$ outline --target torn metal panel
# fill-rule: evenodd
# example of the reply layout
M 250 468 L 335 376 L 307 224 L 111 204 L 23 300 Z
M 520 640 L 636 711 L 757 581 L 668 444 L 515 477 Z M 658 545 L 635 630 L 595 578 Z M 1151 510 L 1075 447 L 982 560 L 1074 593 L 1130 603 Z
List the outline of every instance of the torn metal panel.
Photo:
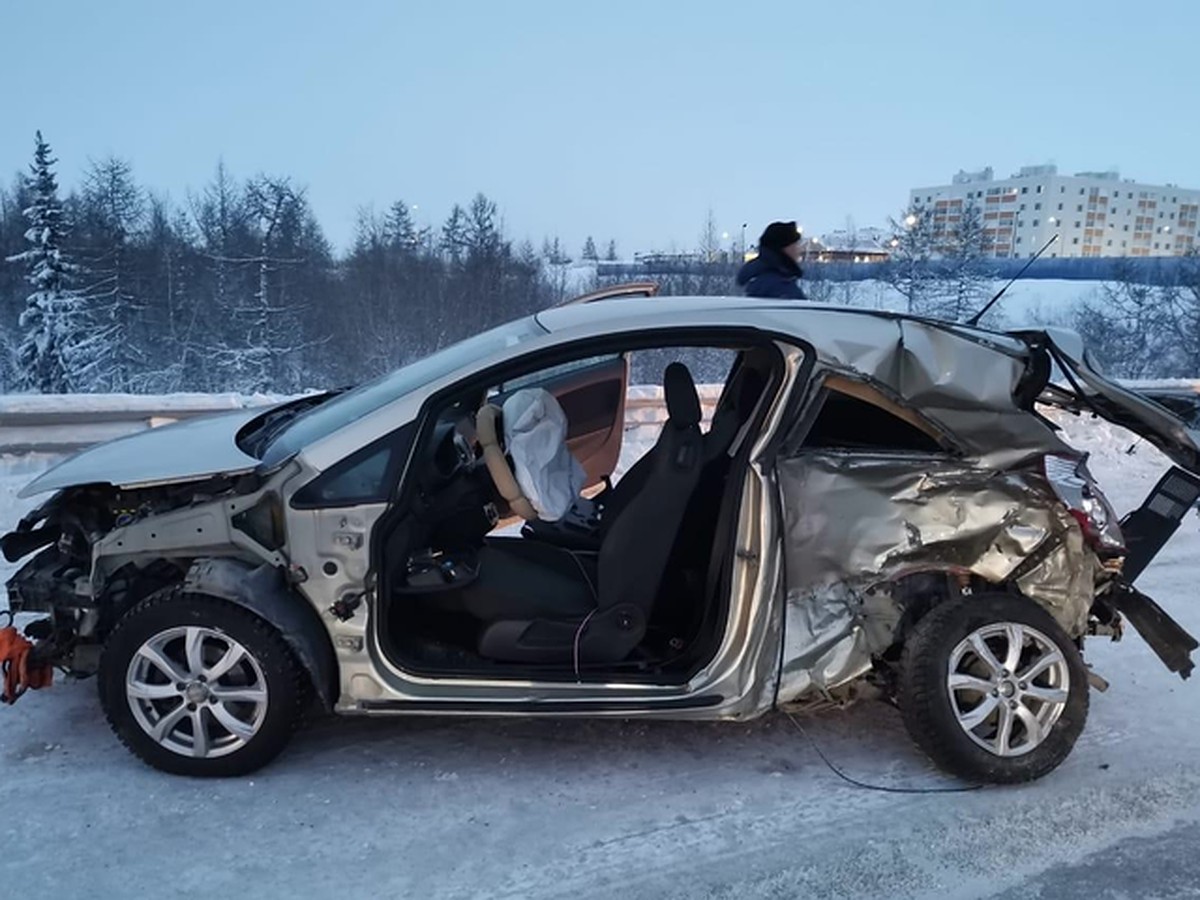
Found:
M 1079 528 L 1036 471 L 1000 471 L 927 455 L 815 451 L 778 462 L 777 475 L 785 517 L 786 627 L 780 699 L 786 701 L 813 689 L 824 690 L 846 682 L 868 670 L 871 656 L 893 643 L 903 610 L 888 588 L 897 578 L 924 571 L 966 571 L 994 583 L 1015 580 L 1021 590 L 1048 610 L 1073 636 L 1083 633 L 1098 574 L 1098 561 L 1085 547 Z
M 991 468 L 1011 468 L 1045 453 L 1072 453 L 1047 422 L 1013 405 L 1014 392 L 1027 371 L 1030 349 L 1023 341 L 1001 335 L 990 335 L 986 344 L 997 352 L 980 352 L 980 335 L 968 336 L 913 320 L 863 320 L 860 339 L 850 340 L 843 335 L 818 342 L 819 371 L 834 371 L 865 380 L 894 396 L 952 438 L 965 455 Z

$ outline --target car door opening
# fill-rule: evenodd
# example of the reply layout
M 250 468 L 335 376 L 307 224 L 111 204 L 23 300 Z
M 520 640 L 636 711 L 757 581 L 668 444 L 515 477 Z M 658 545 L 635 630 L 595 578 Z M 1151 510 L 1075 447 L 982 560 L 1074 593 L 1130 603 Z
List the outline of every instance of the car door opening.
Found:
M 397 667 L 419 675 L 551 680 L 626 680 L 683 684 L 714 655 L 724 632 L 727 601 L 720 577 L 732 552 L 737 508 L 752 446 L 783 376 L 783 358 L 773 344 L 656 347 L 560 364 L 483 388 L 475 383 L 430 411 L 433 423 L 415 449 L 398 503 L 380 525 L 375 566 L 380 575 L 379 646 Z M 666 361 L 659 371 L 665 418 L 653 443 L 628 439 L 626 418 L 647 418 L 653 404 L 640 395 L 636 410 L 627 409 L 628 372 Z M 712 413 L 706 416 L 692 368 L 722 387 L 705 393 Z M 576 497 L 564 513 L 560 500 L 564 489 Z

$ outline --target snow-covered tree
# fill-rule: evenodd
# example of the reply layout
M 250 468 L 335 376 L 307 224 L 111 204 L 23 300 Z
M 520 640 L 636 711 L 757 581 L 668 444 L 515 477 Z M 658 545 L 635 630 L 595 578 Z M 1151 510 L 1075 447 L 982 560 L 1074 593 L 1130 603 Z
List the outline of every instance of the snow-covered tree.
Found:
M 466 217 L 464 233 L 466 250 L 469 258 L 473 263 L 491 264 L 504 254 L 504 245 L 497 221 L 498 214 L 496 204 L 481 193 L 477 193 L 470 204 Z
M 64 249 L 67 228 L 53 167 L 57 160 L 52 157 L 50 146 L 37 131 L 34 158 L 28 183 L 33 203 L 23 211 L 29 226 L 24 234 L 28 247 L 22 252 L 9 257 L 7 261 L 25 263 L 26 279 L 32 288 L 19 319 L 22 336 L 18 351 L 20 372 L 19 387 L 45 393 L 66 392 L 82 388 L 98 348 L 88 340 L 82 300 L 70 284 L 78 269 L 69 260 Z
M 126 391 L 134 388 L 146 370 L 145 342 L 134 331 L 146 311 L 137 289 L 138 278 L 135 241 L 140 235 L 145 215 L 145 197 L 133 180 L 129 163 L 111 156 L 91 164 L 85 175 L 82 201 L 81 241 L 90 276 L 83 291 L 95 330 L 90 337 L 98 351 L 94 366 L 93 382 L 99 390 Z
M 938 267 L 942 290 L 935 296 L 927 297 L 918 310 L 924 314 L 955 322 L 966 321 L 987 302 L 989 291 L 989 281 L 985 261 L 991 250 L 990 241 L 986 234 L 982 212 L 974 200 L 968 200 L 962 208 L 958 221 L 949 227 L 944 238 L 939 244 L 941 258 Z
M 709 207 L 699 238 L 699 249 L 702 260 L 706 263 L 711 263 L 719 260 L 721 245 L 713 210 Z
M 559 238 L 556 235 L 552 240 L 546 237 L 543 241 L 541 254 L 547 263 L 554 265 L 563 266 L 568 264 L 572 261 L 563 248 Z
M 385 239 L 392 248 L 408 252 L 414 251 L 420 243 L 418 232 L 414 224 L 407 204 L 401 199 L 392 204 L 388 212 L 383 228 L 383 232 Z
M 467 217 L 465 212 L 459 204 L 455 204 L 442 228 L 439 247 L 445 259 L 455 265 L 462 263 L 466 256 L 467 244 Z
M 1168 340 L 1175 344 L 1175 354 L 1177 370 L 1186 377 L 1194 377 L 1200 370 L 1200 250 L 1192 246 L 1181 259 L 1174 281 L 1160 291 L 1161 304 L 1167 311 L 1167 323 L 1163 330 Z
M 1117 377 L 1138 378 L 1160 373 L 1161 367 L 1173 348 L 1174 341 L 1170 329 L 1169 311 L 1162 301 L 1158 287 L 1145 283 L 1126 261 L 1120 261 L 1115 280 L 1104 284 L 1096 294 L 1085 299 L 1074 311 L 1071 324 L 1083 337 L 1090 351 L 1104 364 L 1107 374 Z
M 610 239 L 605 255 L 605 261 L 617 261 L 618 259 L 617 248 L 615 240 Z
M 588 261 L 594 261 L 598 260 L 598 254 L 596 246 L 590 234 L 586 239 L 581 255 L 581 259 Z
M 234 362 L 241 374 L 239 388 L 250 391 L 267 391 L 277 389 L 280 373 L 279 358 L 299 348 L 301 341 L 298 329 L 287 324 L 297 311 L 288 304 L 285 292 L 285 281 L 279 277 L 281 269 L 301 262 L 288 252 L 295 239 L 285 240 L 284 232 L 291 226 L 295 228 L 300 196 L 293 188 L 289 178 L 260 175 L 249 182 L 246 191 L 246 207 L 257 237 L 257 255 L 251 260 L 256 276 L 256 288 L 249 303 L 243 303 L 238 311 L 244 339 L 240 346 L 235 346 Z
M 884 273 L 885 280 L 904 298 L 907 312 L 920 312 L 938 291 L 938 280 L 931 264 L 935 253 L 935 239 L 932 212 L 914 204 L 903 213 L 900 221 L 890 220 L 893 236 L 891 243 L 891 256 Z

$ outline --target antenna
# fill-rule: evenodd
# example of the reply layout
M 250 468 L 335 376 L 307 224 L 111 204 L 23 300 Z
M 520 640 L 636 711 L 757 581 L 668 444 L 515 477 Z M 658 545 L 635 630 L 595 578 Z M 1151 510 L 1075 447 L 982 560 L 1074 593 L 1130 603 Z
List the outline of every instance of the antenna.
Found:
M 981 319 L 990 309 L 1005 293 L 1051 245 L 1058 240 L 1060 235 L 1056 233 L 1040 248 L 1013 277 L 990 299 L 986 305 L 969 319 L 966 324 L 973 326 L 978 324 Z

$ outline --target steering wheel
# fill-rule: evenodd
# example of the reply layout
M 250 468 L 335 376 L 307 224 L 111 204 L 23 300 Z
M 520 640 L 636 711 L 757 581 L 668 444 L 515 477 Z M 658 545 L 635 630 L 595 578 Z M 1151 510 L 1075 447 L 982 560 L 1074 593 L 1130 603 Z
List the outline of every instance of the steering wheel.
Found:
M 484 461 L 490 476 L 498 492 L 515 514 L 528 521 L 533 521 L 540 518 L 530 502 L 524 495 L 500 444 L 497 427 L 497 423 L 501 410 L 493 404 L 486 404 L 481 407 L 476 416 L 476 435 L 482 449 Z

